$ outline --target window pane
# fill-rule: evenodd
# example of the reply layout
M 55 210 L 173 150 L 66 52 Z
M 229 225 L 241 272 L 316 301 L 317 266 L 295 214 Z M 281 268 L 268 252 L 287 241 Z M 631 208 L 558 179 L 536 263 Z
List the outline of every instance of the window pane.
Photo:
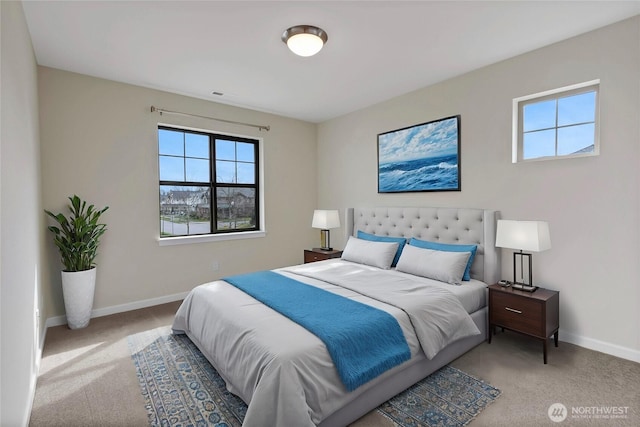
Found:
M 523 135 L 523 159 L 530 159 L 547 156 L 555 156 L 555 129 L 551 130 L 540 131 L 527 133 Z
M 217 226 L 219 230 L 228 230 L 256 228 L 256 210 L 255 189 L 251 188 L 242 188 L 218 187 L 217 192 Z
M 255 162 L 255 155 L 254 144 L 246 143 L 237 143 L 237 160 L 245 162 Z
M 253 163 L 237 163 L 237 182 L 244 184 L 255 184 L 255 167 Z
M 235 152 L 236 144 L 234 141 L 220 140 L 216 140 L 216 160 L 236 160 L 236 156 Z
M 595 110 L 596 94 L 595 91 L 558 99 L 558 126 L 564 126 L 578 123 L 593 122 L 595 121 Z
M 184 166 L 184 157 L 177 157 L 159 156 L 159 175 L 161 181 L 185 181 Z
M 184 133 L 162 129 L 158 129 L 159 145 L 159 154 L 183 156 L 184 154 Z
M 236 162 L 228 161 L 216 161 L 216 182 L 221 183 L 236 183 Z
M 523 107 L 523 129 L 525 132 L 555 127 L 556 119 L 556 100 L 550 100 L 541 102 L 528 104 Z
M 572 126 L 558 129 L 558 155 L 564 155 L 590 153 L 594 153 L 595 125 L 593 124 L 586 124 L 584 125 Z
M 194 182 L 210 182 L 209 175 L 209 160 L 196 159 L 186 158 L 186 180 Z
M 160 228 L 161 236 L 178 236 L 202 234 L 207 234 L 211 232 L 210 222 L 211 218 L 209 195 L 209 189 L 205 187 L 173 186 L 160 186 Z
M 195 157 L 205 159 L 209 159 L 209 137 L 206 135 L 187 133 L 185 136 L 185 155 L 189 157 Z

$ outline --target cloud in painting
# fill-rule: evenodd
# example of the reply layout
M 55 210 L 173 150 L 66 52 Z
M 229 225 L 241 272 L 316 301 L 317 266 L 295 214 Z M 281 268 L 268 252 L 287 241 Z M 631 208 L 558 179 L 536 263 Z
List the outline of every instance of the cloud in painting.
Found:
M 457 129 L 457 117 L 451 118 L 416 126 L 410 128 L 379 135 L 379 160 L 380 164 L 402 161 L 427 158 L 456 153 L 458 148 Z

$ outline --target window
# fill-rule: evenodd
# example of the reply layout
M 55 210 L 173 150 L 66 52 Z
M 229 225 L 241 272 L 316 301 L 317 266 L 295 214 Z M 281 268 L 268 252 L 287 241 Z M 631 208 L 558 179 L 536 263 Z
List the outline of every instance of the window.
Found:
M 513 103 L 514 125 L 513 162 L 533 160 L 599 155 L 598 127 L 598 102 L 599 80 L 514 99 Z
M 159 213 L 161 238 L 183 236 L 221 234 L 225 233 L 255 231 L 259 229 L 259 141 L 255 139 L 159 126 L 158 130 L 159 176 Z

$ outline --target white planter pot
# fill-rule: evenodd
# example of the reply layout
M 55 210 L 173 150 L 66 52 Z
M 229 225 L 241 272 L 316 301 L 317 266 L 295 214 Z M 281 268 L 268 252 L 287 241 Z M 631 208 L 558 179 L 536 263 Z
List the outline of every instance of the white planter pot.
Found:
M 88 326 L 91 314 L 93 304 L 96 275 L 96 268 L 77 272 L 62 272 L 62 283 L 67 322 L 70 329 L 78 329 Z

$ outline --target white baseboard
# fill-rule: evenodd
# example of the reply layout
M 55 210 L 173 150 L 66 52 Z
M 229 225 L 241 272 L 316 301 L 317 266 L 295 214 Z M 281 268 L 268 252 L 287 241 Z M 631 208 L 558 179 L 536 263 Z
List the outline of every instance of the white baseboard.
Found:
M 182 293 L 170 295 L 144 300 L 113 306 L 96 309 L 91 311 L 91 318 L 101 317 L 113 314 L 125 312 L 157 305 L 168 303 L 184 299 L 189 292 L 188 291 Z M 50 327 L 63 325 L 67 324 L 66 316 L 54 316 L 56 317 L 47 318 L 45 325 L 45 331 L 42 342 L 44 343 L 44 336 L 46 333 L 46 329 Z
M 29 395 L 28 404 L 26 409 L 26 413 L 24 418 L 26 421 L 26 425 L 28 426 L 30 422 L 30 418 L 33 408 L 33 404 L 34 402 L 37 383 L 37 379 L 39 374 L 39 369 L 32 373 L 29 383 Z
M 559 340 L 604 353 L 614 356 L 640 363 L 640 351 L 610 343 L 574 334 L 563 330 L 559 330 Z

